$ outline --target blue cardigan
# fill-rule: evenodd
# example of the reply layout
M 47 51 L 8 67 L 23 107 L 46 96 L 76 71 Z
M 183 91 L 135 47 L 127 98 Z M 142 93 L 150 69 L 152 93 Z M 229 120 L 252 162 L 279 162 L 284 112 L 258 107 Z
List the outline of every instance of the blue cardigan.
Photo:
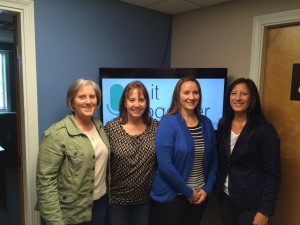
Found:
M 187 198 L 191 197 L 194 191 L 186 184 L 191 171 L 194 159 L 194 152 L 195 148 L 193 138 L 181 114 L 179 113 L 173 115 L 167 115 L 162 118 L 156 132 L 156 138 L 155 142 L 156 146 L 156 152 L 158 164 L 154 177 L 150 194 L 152 199 L 158 202 L 167 202 L 175 198 L 177 194 L 181 193 Z M 204 167 L 205 183 L 203 190 L 208 194 L 212 193 L 214 184 L 216 179 L 217 161 L 217 154 L 215 132 L 211 121 L 206 117 L 202 115 L 198 116 L 202 130 L 204 142 Z

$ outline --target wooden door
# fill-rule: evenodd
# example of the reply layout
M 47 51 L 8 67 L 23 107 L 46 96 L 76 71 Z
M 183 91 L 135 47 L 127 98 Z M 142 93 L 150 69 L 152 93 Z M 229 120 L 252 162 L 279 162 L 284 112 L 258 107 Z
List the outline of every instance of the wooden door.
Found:
M 281 139 L 281 152 L 282 180 L 279 197 L 276 206 L 275 215 L 270 218 L 270 225 L 298 225 L 300 220 L 300 143 L 300 101 L 291 101 L 290 98 L 293 64 L 300 63 L 300 25 L 293 25 L 268 29 L 267 40 L 266 61 L 264 79 L 262 104 L 263 110 L 267 119 L 272 122 L 279 134 Z

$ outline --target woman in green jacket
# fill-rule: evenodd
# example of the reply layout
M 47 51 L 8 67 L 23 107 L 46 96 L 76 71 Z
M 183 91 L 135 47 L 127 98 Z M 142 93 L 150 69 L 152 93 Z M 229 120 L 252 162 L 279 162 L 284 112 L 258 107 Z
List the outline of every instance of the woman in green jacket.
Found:
M 79 79 L 70 86 L 67 92 L 67 106 L 73 111 L 62 120 L 53 125 L 45 131 L 41 142 L 37 164 L 37 174 L 36 179 L 38 203 L 38 207 L 42 217 L 46 222 L 47 225 L 62 225 L 69 224 L 92 225 L 100 225 L 104 224 L 108 199 L 107 194 L 107 180 L 109 153 L 109 143 L 101 122 L 92 116 L 96 109 L 100 104 L 100 89 L 98 85 L 91 80 Z

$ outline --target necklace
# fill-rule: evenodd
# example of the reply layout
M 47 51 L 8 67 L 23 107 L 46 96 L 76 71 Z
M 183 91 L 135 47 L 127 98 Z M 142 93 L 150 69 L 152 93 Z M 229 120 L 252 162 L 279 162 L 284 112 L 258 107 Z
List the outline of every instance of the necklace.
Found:
M 91 139 L 89 140 L 93 142 L 96 140 L 96 136 L 97 132 L 96 128 L 93 126 L 94 127 L 90 130 L 85 132 L 82 132 L 89 137 L 87 138 Z

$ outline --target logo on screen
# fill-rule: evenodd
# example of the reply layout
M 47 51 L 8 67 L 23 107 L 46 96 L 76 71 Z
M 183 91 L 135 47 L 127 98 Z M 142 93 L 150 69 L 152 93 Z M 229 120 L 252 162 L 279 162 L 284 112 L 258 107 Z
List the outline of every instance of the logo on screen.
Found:
M 106 105 L 107 109 L 111 114 L 115 115 L 119 115 L 119 102 L 124 89 L 120 84 L 115 84 L 111 86 L 110 91 L 110 104 L 108 104 Z

